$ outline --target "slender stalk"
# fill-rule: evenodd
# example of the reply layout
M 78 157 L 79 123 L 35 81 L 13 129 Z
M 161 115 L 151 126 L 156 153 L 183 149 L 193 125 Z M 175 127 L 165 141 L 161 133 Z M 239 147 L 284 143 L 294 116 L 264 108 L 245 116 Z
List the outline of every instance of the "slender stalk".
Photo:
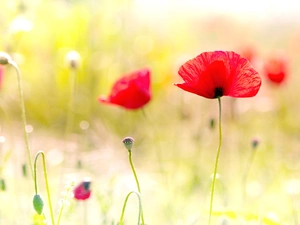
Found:
M 62 213 L 64 208 L 67 204 L 68 200 L 67 199 L 69 196 L 70 192 L 72 192 L 74 186 L 74 182 L 71 182 L 66 188 L 66 189 L 63 195 L 63 199 L 60 200 L 61 204 L 61 206 L 59 212 L 58 219 L 56 225 L 59 225 L 61 220 Z
M 222 145 L 222 134 L 221 117 L 222 110 L 221 107 L 221 101 L 220 97 L 218 97 L 219 113 L 219 143 L 217 151 L 217 155 L 216 156 L 214 169 L 212 183 L 211 190 L 210 203 L 209 214 L 209 218 L 208 225 L 210 225 L 211 221 L 212 211 L 213 205 L 213 201 L 215 188 L 215 184 L 217 172 L 219 159 L 221 147 Z
M 137 187 L 139 194 L 141 194 L 141 190 L 137 175 L 132 161 L 132 155 L 131 150 L 128 150 L 129 156 L 129 160 L 132 171 L 133 172 Z M 144 217 L 143 213 L 141 214 L 142 224 L 144 224 Z
M 143 218 L 143 213 L 141 198 L 140 193 L 134 191 L 130 191 L 132 192 L 129 192 L 125 199 L 124 204 L 123 206 L 121 215 L 119 225 L 123 225 L 123 220 L 128 200 L 131 194 L 133 194 L 133 193 L 137 195 L 139 202 L 139 210 L 138 221 L 138 225 L 140 225 L 140 218 L 142 218 Z M 143 219 L 142 220 L 142 225 L 144 225 L 144 223 Z
M 73 112 L 74 102 L 74 98 L 76 86 L 76 82 L 77 70 L 71 69 L 70 74 L 70 92 L 68 106 L 67 110 L 67 114 L 65 130 L 65 137 L 67 136 L 68 132 L 72 131 L 73 127 L 74 117 Z
M 32 165 L 31 153 L 29 145 L 29 141 L 28 134 L 26 130 L 27 123 L 26 120 L 26 112 L 24 102 L 23 90 L 22 88 L 20 71 L 17 65 L 14 61 L 10 60 L 9 59 L 9 64 L 13 66 L 16 71 L 17 75 L 18 85 L 18 87 L 20 102 L 22 116 L 23 126 L 25 141 L 25 142 L 28 158 L 28 160 L 32 176 L 34 178 Z
M 47 170 L 46 168 L 45 155 L 43 151 L 39 151 L 36 155 L 35 157 L 34 164 L 34 177 L 35 191 L 37 195 L 37 182 L 36 169 L 37 161 L 40 154 L 42 157 L 43 164 L 44 176 L 46 187 L 48 202 L 50 211 L 51 221 L 52 225 L 54 225 L 54 218 L 52 205 L 51 201 L 50 192 L 48 181 Z
M 59 213 L 57 223 L 57 225 L 61 224 L 60 223 L 61 218 L 63 210 L 65 205 L 65 201 L 67 201 L 67 196 L 65 196 L 62 201 L 62 203 Z
M 137 175 L 132 161 L 132 154 L 131 150 L 128 151 L 129 155 L 129 160 L 132 171 L 133 172 L 137 187 L 140 194 L 141 194 L 141 191 Z
M 155 151 L 161 174 L 165 173 L 164 172 L 164 169 L 162 161 L 162 152 L 163 152 L 160 145 L 159 144 L 160 140 L 154 142 L 155 145 L 156 143 L 156 148 L 155 146 L 156 151 Z M 159 133 L 155 126 L 154 125 L 153 121 L 150 119 L 145 110 L 144 108 L 145 107 L 141 108 L 141 111 L 147 123 L 149 123 L 152 127 L 152 128 L 154 135 Z M 154 138 L 157 139 L 157 137 Z

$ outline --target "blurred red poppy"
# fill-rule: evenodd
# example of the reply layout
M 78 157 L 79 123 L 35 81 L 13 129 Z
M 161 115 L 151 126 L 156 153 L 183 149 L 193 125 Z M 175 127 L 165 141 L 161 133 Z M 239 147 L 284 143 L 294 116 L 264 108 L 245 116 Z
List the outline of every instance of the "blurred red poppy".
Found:
M 266 61 L 264 65 L 264 72 L 268 79 L 270 81 L 276 84 L 280 84 L 286 79 L 287 69 L 287 64 L 286 60 L 282 57 L 273 57 Z
M 87 181 L 82 181 L 79 185 L 75 187 L 73 192 L 74 194 L 74 198 L 78 200 L 85 200 L 89 198 L 91 194 L 91 192 L 90 187 L 91 183 L 88 179 Z
M 110 95 L 107 97 L 100 96 L 98 99 L 100 103 L 108 103 L 118 105 L 127 109 L 138 109 L 142 107 L 149 102 L 151 98 L 150 85 L 150 69 L 144 68 L 125 75 L 121 78 L 113 85 Z
M 242 48 L 241 49 L 241 56 L 245 58 L 253 65 L 254 62 L 257 54 L 254 48 L 255 47 L 250 46 L 246 46 Z
M 249 61 L 233 51 L 215 51 L 213 52 L 205 52 L 190 60 L 181 66 L 178 72 L 184 81 L 184 83 L 176 84 L 175 85 L 184 90 L 210 99 L 217 98 L 222 96 L 239 97 L 252 97 L 256 95 L 261 85 L 261 79 L 257 71 L 253 69 L 253 68 Z

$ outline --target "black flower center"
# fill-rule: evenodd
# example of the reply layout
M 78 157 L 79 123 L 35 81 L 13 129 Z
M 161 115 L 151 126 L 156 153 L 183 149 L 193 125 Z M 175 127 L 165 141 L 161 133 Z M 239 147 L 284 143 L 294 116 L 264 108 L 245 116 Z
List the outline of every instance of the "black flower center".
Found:
M 216 87 L 214 90 L 214 98 L 222 97 L 223 95 L 223 88 L 221 87 Z
M 91 182 L 89 181 L 84 181 L 83 184 L 85 190 L 89 190 L 90 188 Z

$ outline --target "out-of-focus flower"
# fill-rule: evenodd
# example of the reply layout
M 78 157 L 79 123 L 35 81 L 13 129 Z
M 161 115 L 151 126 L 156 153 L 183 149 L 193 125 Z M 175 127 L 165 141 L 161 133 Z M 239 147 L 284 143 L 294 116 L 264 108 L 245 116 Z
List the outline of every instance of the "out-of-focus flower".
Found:
M 205 52 L 190 60 L 181 66 L 178 73 L 184 81 L 184 83 L 176 84 L 175 85 L 184 90 L 209 99 L 218 98 L 224 96 L 228 96 L 238 98 L 255 96 L 259 90 L 261 85 L 261 79 L 257 71 L 252 66 L 247 59 L 232 51 L 215 51 L 213 52 Z
M 66 56 L 65 59 L 66 63 L 68 67 L 74 69 L 78 69 L 79 65 L 80 67 L 81 59 L 80 54 L 76 51 L 69 51 Z
M 74 194 L 74 198 L 77 200 L 85 200 L 89 198 L 91 194 L 90 185 L 91 187 L 91 181 L 89 179 L 85 179 L 87 180 L 82 181 L 79 185 L 75 187 L 73 192 Z
M 11 33 L 26 32 L 28 32 L 32 30 L 33 28 L 33 24 L 30 20 L 23 16 L 16 16 L 18 17 L 14 18 L 10 24 L 9 29 Z
M 282 57 L 277 56 L 275 57 L 270 58 L 265 62 L 264 67 L 264 72 L 269 81 L 270 81 L 275 84 L 281 84 L 286 79 L 287 71 L 287 63 L 286 59 Z
M 98 97 L 99 102 L 113 104 L 132 110 L 141 108 L 151 100 L 150 81 L 150 71 L 148 68 L 144 68 L 125 75 L 117 81 L 113 86 L 110 94 L 108 97 L 102 96 Z
M 256 52 L 254 48 L 255 47 L 249 46 L 244 46 L 241 50 L 241 56 L 247 59 L 252 64 L 254 63 L 256 56 Z

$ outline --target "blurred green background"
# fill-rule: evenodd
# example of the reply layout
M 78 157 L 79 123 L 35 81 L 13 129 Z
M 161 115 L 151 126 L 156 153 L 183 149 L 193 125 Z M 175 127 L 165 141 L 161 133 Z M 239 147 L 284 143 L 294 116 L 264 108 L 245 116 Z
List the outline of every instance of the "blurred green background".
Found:
M 299 123 L 299 67 L 300 33 L 299 18 L 292 13 L 297 10 L 297 4 L 290 12 L 277 1 L 247 2 L 248 12 L 233 7 L 238 2 L 232 1 L 228 5 L 214 0 L 215 7 L 191 1 L 178 1 L 89 0 L 62 0 L 50 1 L 28 0 L 18 1 L 2 0 L 0 11 L 0 50 L 10 54 L 19 66 L 21 71 L 31 146 L 34 154 L 40 149 L 46 152 L 54 206 L 57 213 L 62 189 L 74 177 L 78 182 L 88 175 L 92 180 L 92 198 L 85 202 L 80 202 L 70 199 L 71 207 L 65 208 L 62 224 L 84 224 L 84 208 L 87 207 L 87 224 L 117 224 L 126 194 L 135 187 L 127 157 L 127 153 L 120 140 L 129 135 L 136 140 L 133 152 L 134 163 L 140 179 L 146 224 L 204 224 L 207 220 L 211 175 L 218 142 L 218 130 L 210 125 L 212 119 L 217 125 L 218 109 L 216 100 L 210 100 L 184 92 L 172 84 L 181 80 L 177 73 L 180 65 L 204 51 L 223 50 L 232 50 L 243 55 L 249 49 L 254 52 L 255 58 L 253 65 L 261 74 L 263 82 L 259 95 L 250 99 L 231 99 L 223 96 L 223 144 L 221 152 L 218 184 L 215 200 L 215 209 L 226 213 L 214 217 L 215 224 L 260 224 L 263 217 L 265 224 L 297 224 L 299 209 L 300 136 Z M 6 66 L 0 92 L 1 162 L 0 176 L 6 183 L 6 190 L 0 192 L 0 201 L 8 203 L 0 206 L 0 224 L 39 224 L 33 220 L 34 213 L 31 203 L 34 191 L 30 174 L 25 178 L 22 173 L 22 165 L 27 162 L 22 131 L 17 82 L 14 69 Z M 98 95 L 108 95 L 112 85 L 121 75 L 146 66 L 150 67 L 152 72 L 152 101 L 141 111 L 127 111 L 119 107 L 97 103 Z M 272 85 L 264 76 L 262 68 L 265 60 L 276 54 L 283 55 L 287 60 L 289 69 L 286 82 L 279 86 Z M 246 167 L 253 150 L 250 143 L 256 138 L 261 142 L 256 150 L 247 179 L 245 200 L 242 182 Z M 137 213 L 137 199 L 130 201 L 126 214 L 126 224 L 136 223 Z M 71 51 L 77 51 L 81 58 L 78 70 L 70 69 L 65 56 Z M 39 175 L 40 191 L 46 197 L 42 169 Z M 230 218 L 230 211 L 240 214 L 240 219 Z M 250 221 L 250 213 L 259 217 Z M 44 214 L 49 218 L 47 205 Z M 72 111 L 68 111 L 71 103 Z

